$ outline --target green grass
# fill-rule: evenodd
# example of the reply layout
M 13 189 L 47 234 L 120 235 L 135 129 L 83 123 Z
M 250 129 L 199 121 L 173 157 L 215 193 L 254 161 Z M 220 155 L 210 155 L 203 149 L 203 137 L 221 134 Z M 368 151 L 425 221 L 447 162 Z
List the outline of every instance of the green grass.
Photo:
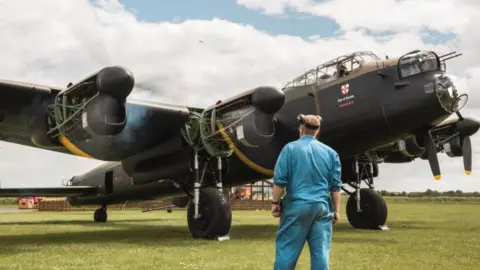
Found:
M 0 214 L 0 269 L 226 269 L 272 269 L 274 257 L 274 238 L 278 220 L 271 217 L 269 211 L 235 211 L 230 241 L 225 242 L 192 240 L 188 231 L 184 211 L 174 211 L 171 215 L 162 210 L 144 213 L 133 211 L 109 211 L 109 221 L 105 224 L 94 224 L 91 212 L 65 212 L 61 213 L 31 212 Z M 389 232 L 373 231 L 356 231 L 350 227 L 344 213 L 340 214 L 341 221 L 335 228 L 331 252 L 331 269 L 475 269 L 480 263 L 480 215 L 476 214 L 479 208 L 476 204 L 423 202 L 417 203 L 404 201 L 396 202 L 396 198 L 389 198 Z M 300 258 L 297 269 L 309 269 L 309 254 L 307 244 Z
M 15 198 L 6 198 L 0 197 L 0 206 L 2 206 L 2 207 L 6 205 L 17 205 L 17 199 Z

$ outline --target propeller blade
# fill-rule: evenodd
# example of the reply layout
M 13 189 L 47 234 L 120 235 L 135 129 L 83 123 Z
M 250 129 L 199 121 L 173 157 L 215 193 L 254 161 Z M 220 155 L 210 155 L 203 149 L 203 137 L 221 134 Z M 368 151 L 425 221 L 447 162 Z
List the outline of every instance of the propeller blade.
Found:
M 472 167 L 472 152 L 470 136 L 465 136 L 463 140 L 463 144 L 462 148 L 464 165 L 465 174 L 470 175 Z
M 435 145 L 432 138 L 430 134 L 428 134 L 424 137 L 425 143 L 425 149 L 426 149 L 431 170 L 436 180 L 440 180 L 441 176 L 440 168 Z

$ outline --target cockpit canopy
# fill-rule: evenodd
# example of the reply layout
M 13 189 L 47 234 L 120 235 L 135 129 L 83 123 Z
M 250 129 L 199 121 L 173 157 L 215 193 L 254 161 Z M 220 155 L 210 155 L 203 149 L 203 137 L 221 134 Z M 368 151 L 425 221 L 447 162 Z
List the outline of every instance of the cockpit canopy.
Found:
M 373 52 L 367 51 L 358 51 L 338 57 L 322 64 L 313 69 L 310 70 L 286 84 L 284 88 L 304 86 L 315 84 L 319 85 L 327 83 L 349 74 L 361 68 L 362 64 L 366 62 L 377 61 L 382 61 Z
M 421 51 L 417 50 L 412 52 L 411 52 L 404 55 L 399 59 L 398 64 L 400 79 L 429 71 L 434 71 L 442 69 L 440 63 L 438 56 L 434 52 L 426 51 Z

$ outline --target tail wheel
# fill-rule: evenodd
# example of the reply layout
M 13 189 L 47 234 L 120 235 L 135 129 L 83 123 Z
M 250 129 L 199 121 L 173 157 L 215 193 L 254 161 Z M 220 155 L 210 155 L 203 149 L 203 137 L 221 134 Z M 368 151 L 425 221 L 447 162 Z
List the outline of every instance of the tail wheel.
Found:
M 378 229 L 380 225 L 384 225 L 387 219 L 388 212 L 386 203 L 382 196 L 372 189 L 366 188 L 362 188 L 360 191 L 360 212 L 357 211 L 357 205 L 356 192 L 352 193 L 349 198 L 347 202 L 346 207 L 347 217 L 349 222 L 354 228 L 361 229 Z
M 98 208 L 94 213 L 94 221 L 97 222 L 106 222 L 108 217 L 107 212 L 108 211 L 104 208 Z
M 188 226 L 191 233 L 194 238 L 214 239 L 220 236 L 224 236 L 228 234 L 230 230 L 232 218 L 231 210 L 224 195 L 215 188 L 210 187 L 206 187 L 200 190 L 199 216 L 198 220 L 194 218 L 195 209 L 195 205 L 192 200 L 188 206 L 187 214 Z

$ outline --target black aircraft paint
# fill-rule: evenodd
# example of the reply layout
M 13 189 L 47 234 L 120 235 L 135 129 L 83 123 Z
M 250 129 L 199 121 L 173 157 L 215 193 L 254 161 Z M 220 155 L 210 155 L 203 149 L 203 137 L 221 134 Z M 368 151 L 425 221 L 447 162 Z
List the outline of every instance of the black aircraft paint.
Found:
M 445 62 L 452 53 L 441 56 L 429 51 L 412 51 L 398 58 L 382 60 L 370 52 L 357 52 L 339 57 L 323 64 L 294 79 L 281 90 L 271 87 L 260 87 L 249 90 L 205 108 L 143 102 L 126 100 L 134 85 L 133 73 L 123 67 L 107 67 L 64 89 L 0 80 L 0 92 L 3 97 L 0 101 L 0 138 L 5 141 L 102 160 L 109 162 L 82 175 L 72 177 L 68 189 L 0 190 L 0 196 L 42 195 L 75 194 L 67 197 L 72 205 L 98 204 L 103 206 L 95 213 L 95 221 L 106 221 L 106 205 L 131 200 L 149 200 L 172 197 L 185 199 L 176 201 L 178 206 L 185 206 L 189 198 L 198 198 L 200 213 L 204 203 L 218 210 L 209 217 L 202 216 L 210 225 L 203 229 L 199 228 L 194 218 L 195 199 L 189 205 L 189 227 L 194 237 L 210 238 L 229 232 L 231 216 L 222 199 L 214 190 L 223 186 L 236 186 L 272 178 L 277 156 L 285 144 L 298 138 L 297 115 L 302 114 L 317 114 L 323 118 L 319 139 L 339 153 L 342 163 L 342 181 L 356 191 L 343 190 L 351 195 L 347 205 L 347 216 L 353 227 L 366 229 L 377 228 L 385 223 L 387 215 L 386 203 L 373 189 L 373 178 L 378 176 L 378 163 L 385 162 L 396 163 L 409 162 L 417 158 L 427 159 L 435 178 L 441 177 L 436 152 L 444 151 L 451 157 L 463 156 L 465 170 L 469 175 L 472 169 L 470 136 L 476 133 L 480 125 L 477 121 L 462 116 L 458 111 L 466 104 L 468 96 L 460 93 L 446 73 Z M 375 212 L 357 212 L 357 202 L 361 209 L 376 208 Z M 200 184 L 200 195 L 195 195 L 195 184 Z M 458 119 L 445 121 L 451 114 L 456 114 Z M 362 181 L 367 182 L 368 188 L 359 188 Z M 221 163 L 221 175 L 217 169 L 219 159 Z

